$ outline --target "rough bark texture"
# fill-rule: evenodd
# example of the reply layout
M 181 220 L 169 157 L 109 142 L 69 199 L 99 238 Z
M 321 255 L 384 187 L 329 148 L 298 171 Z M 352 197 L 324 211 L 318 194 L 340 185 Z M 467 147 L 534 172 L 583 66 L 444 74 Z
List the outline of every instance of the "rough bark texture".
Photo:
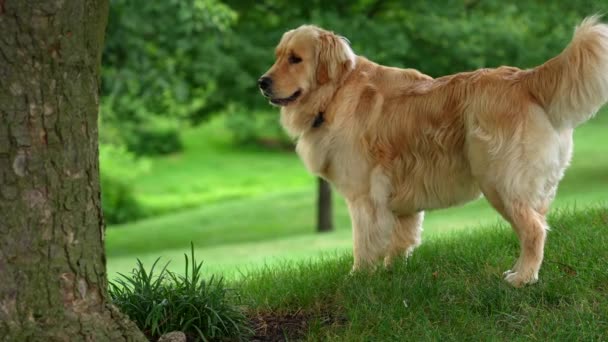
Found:
M 318 190 L 317 213 L 317 232 L 324 232 L 333 230 L 332 210 L 331 189 L 329 183 L 321 178 L 318 178 Z
M 136 327 L 108 303 L 104 242 L 104 228 L 100 201 L 97 122 L 100 60 L 108 7 L 108 0 L 0 0 L 0 340 L 17 341 L 101 341 L 146 340 Z

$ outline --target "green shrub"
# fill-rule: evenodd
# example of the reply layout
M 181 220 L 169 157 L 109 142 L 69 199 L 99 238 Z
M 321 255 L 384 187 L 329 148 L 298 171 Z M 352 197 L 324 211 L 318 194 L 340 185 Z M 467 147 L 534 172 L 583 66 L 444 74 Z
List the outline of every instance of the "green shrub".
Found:
M 105 220 L 109 224 L 117 224 L 135 220 L 144 216 L 144 212 L 141 206 L 137 201 L 134 195 L 134 191 L 132 185 L 132 181 L 142 170 L 145 164 L 141 161 L 136 160 L 135 157 L 124 148 L 102 144 L 100 147 L 100 177 L 101 183 L 102 205 Z
M 149 155 L 168 154 L 181 151 L 183 147 L 179 134 L 179 122 L 170 118 L 156 117 L 149 117 L 147 121 L 133 127 L 132 134 L 124 139 L 129 150 L 139 155 Z
M 243 340 L 251 334 L 247 319 L 242 310 L 230 301 L 239 299 L 238 295 L 229 295 L 230 290 L 226 288 L 222 278 L 203 279 L 201 271 L 202 263 L 196 263 L 193 246 L 191 246 L 191 256 L 184 255 L 186 263 L 184 275 L 174 273 L 166 269 L 168 263 L 155 275 L 154 270 L 160 258 L 155 261 L 148 272 L 138 258 L 137 266 L 130 275 L 120 274 L 120 278 L 110 284 L 109 292 L 113 302 L 121 311 L 129 316 L 148 337 L 156 340 L 159 336 L 172 331 L 182 331 L 190 338 L 204 341 L 225 339 L 236 340 Z
M 130 151 L 139 156 L 168 154 L 180 151 L 183 147 L 180 137 L 181 120 L 173 115 L 158 115 L 150 111 L 143 101 L 126 92 L 120 96 L 107 96 L 103 98 L 101 109 L 100 124 L 100 141 L 106 144 L 123 145 Z M 167 111 L 174 112 L 179 110 L 177 105 L 171 108 L 167 107 Z
M 117 224 L 132 221 L 143 216 L 141 208 L 138 204 L 133 195 L 129 184 L 123 180 L 117 179 L 107 175 L 103 174 L 101 176 L 102 198 L 102 206 L 106 223 L 111 224 Z
M 215 95 L 217 87 L 215 79 L 228 68 L 224 66 L 222 47 L 230 26 L 236 18 L 236 14 L 218 0 L 179 0 L 159 1 L 137 0 L 113 0 L 110 4 L 110 11 L 107 36 L 103 59 L 102 80 L 102 139 L 109 143 L 125 145 L 138 155 L 165 154 L 180 151 L 179 125 L 184 122 L 200 122 L 226 101 Z
M 267 147 L 281 148 L 290 147 L 293 143 L 291 139 L 286 135 L 280 125 L 279 116 L 278 111 L 272 111 L 272 109 L 264 111 L 253 111 L 245 109 L 239 106 L 231 106 L 226 114 L 225 124 L 232 134 L 233 142 L 239 145 L 261 145 Z

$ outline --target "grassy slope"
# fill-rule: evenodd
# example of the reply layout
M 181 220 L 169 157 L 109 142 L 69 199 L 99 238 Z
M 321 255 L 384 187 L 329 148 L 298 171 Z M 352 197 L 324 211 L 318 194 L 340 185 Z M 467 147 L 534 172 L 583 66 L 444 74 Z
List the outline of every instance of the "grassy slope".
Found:
M 149 262 L 160 256 L 173 261 L 172 268 L 181 269 L 182 254 L 188 250 L 190 241 L 194 241 L 198 253 L 210 266 L 210 270 L 232 272 L 245 265 L 255 265 L 278 258 L 305 258 L 325 251 L 350 248 L 350 224 L 343 200 L 336 198 L 336 220 L 337 232 L 320 236 L 310 234 L 314 229 L 314 178 L 310 177 L 294 154 L 264 152 L 253 150 L 233 150 L 227 143 L 227 136 L 219 121 L 189 132 L 185 137 L 186 149 L 184 154 L 152 161 L 152 173 L 140 178 L 135 185 L 142 200 L 146 203 L 166 210 L 194 206 L 199 207 L 119 227 L 111 227 L 107 233 L 108 264 L 110 273 L 129 271 L 137 257 Z M 576 204 L 580 207 L 606 200 L 608 192 L 608 160 L 607 153 L 608 111 L 577 130 L 575 136 L 575 153 L 572 165 L 560 187 L 556 207 Z M 499 216 L 482 200 L 462 207 L 432 212 L 427 215 L 425 223 L 425 237 L 445 231 L 497 221 Z
M 253 147 L 232 147 L 230 134 L 225 127 L 221 116 L 207 124 L 194 129 L 186 130 L 183 135 L 184 149 L 182 153 L 163 158 L 151 159 L 150 172 L 136 180 L 134 185 L 138 199 L 146 205 L 163 212 L 179 210 L 191 207 L 206 207 L 211 204 L 227 201 L 306 187 L 314 179 L 307 174 L 293 153 L 269 151 Z
M 315 262 L 291 263 L 250 273 L 239 285 L 251 308 L 251 316 L 274 317 L 289 317 L 293 314 L 310 317 L 307 334 L 308 340 L 373 341 L 420 340 L 565 340 L 606 340 L 608 336 L 608 222 L 608 208 L 556 215 L 551 218 L 553 229 L 548 238 L 545 261 L 539 283 L 522 289 L 513 289 L 503 281 L 501 273 L 513 264 L 519 249 L 515 237 L 506 226 L 446 234 L 421 246 L 410 260 L 398 264 L 389 272 L 383 269 L 373 274 L 348 275 L 351 261 L 347 254 L 336 259 Z M 323 321 L 338 322 L 329 325 Z

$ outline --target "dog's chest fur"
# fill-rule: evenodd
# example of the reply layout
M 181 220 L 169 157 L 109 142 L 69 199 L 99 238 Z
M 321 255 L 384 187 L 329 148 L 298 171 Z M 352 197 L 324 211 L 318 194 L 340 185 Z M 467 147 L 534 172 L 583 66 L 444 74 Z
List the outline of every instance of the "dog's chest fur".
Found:
M 345 197 L 354 196 L 367 191 L 367 183 L 361 180 L 366 179 L 369 173 L 368 164 L 364 162 L 361 152 L 357 150 L 357 145 L 325 127 L 320 127 L 304 133 L 297 141 L 296 151 L 308 170 L 308 171 L 325 179 L 332 183 L 337 190 Z

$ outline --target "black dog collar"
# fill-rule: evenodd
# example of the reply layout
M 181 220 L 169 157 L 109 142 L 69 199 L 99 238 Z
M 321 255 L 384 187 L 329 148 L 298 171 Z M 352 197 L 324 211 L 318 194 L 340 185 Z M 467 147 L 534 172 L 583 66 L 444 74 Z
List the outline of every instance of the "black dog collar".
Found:
M 317 128 L 321 126 L 325 120 L 324 119 L 324 112 L 319 112 L 315 117 L 315 118 L 312 125 L 313 128 Z

